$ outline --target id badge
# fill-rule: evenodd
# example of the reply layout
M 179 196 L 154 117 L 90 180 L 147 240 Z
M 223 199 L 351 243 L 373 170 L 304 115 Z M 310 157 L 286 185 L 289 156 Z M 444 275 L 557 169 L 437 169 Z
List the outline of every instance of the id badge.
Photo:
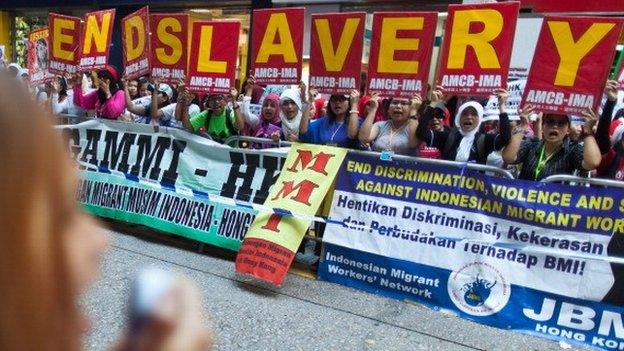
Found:
M 393 151 L 384 150 L 386 151 L 382 151 L 380 155 L 380 159 L 383 161 L 392 161 L 393 153 Z

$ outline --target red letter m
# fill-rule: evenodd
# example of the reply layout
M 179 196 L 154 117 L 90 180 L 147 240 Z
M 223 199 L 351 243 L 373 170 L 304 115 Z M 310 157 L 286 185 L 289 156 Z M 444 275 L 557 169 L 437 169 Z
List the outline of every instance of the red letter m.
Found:
M 293 172 L 298 172 L 297 168 L 301 163 L 300 170 L 302 171 L 306 169 L 310 169 L 318 173 L 325 175 L 327 175 L 325 169 L 330 159 L 336 155 L 320 152 L 313 156 L 311 151 L 307 150 L 297 150 L 298 155 L 294 162 L 290 168 L 288 168 L 288 171 Z M 311 167 L 307 167 L 313 160 L 314 162 Z
M 297 189 L 297 193 L 293 196 L 289 198 L 293 200 L 310 206 L 309 199 L 313 190 L 319 187 L 318 185 L 308 180 L 303 180 L 295 186 L 293 181 L 284 181 L 282 187 L 279 191 L 274 198 L 270 199 L 273 201 L 279 198 L 284 198 L 288 196 Z

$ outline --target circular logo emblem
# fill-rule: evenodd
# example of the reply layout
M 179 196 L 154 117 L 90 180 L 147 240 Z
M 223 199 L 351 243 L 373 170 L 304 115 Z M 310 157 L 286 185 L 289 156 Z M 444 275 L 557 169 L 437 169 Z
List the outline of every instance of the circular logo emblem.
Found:
M 454 304 L 462 311 L 468 314 L 476 316 L 489 316 L 502 310 L 509 300 L 510 296 L 510 286 L 497 268 L 487 263 L 479 262 L 473 262 L 462 267 L 458 270 L 451 272 L 447 286 L 449 295 Z

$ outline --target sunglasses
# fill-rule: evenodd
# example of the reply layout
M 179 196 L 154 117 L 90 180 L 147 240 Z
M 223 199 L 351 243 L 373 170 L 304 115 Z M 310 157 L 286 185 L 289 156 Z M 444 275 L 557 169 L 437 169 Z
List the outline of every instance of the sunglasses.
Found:
M 569 124 L 567 120 L 564 120 L 548 119 L 543 121 L 544 125 L 551 127 L 557 126 L 558 127 L 563 127 Z

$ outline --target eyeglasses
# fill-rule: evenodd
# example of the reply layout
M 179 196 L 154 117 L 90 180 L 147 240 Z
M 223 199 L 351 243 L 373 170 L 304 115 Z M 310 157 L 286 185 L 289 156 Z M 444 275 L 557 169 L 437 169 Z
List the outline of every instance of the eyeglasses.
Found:
M 567 125 L 568 125 L 568 121 L 564 119 L 558 119 L 560 120 L 552 119 L 548 119 L 543 121 L 544 125 L 551 127 L 557 126 L 558 127 L 563 127 Z
M 398 105 L 405 106 L 410 106 L 411 104 L 411 102 L 410 101 L 392 100 L 390 104 L 392 106 L 400 106 Z

